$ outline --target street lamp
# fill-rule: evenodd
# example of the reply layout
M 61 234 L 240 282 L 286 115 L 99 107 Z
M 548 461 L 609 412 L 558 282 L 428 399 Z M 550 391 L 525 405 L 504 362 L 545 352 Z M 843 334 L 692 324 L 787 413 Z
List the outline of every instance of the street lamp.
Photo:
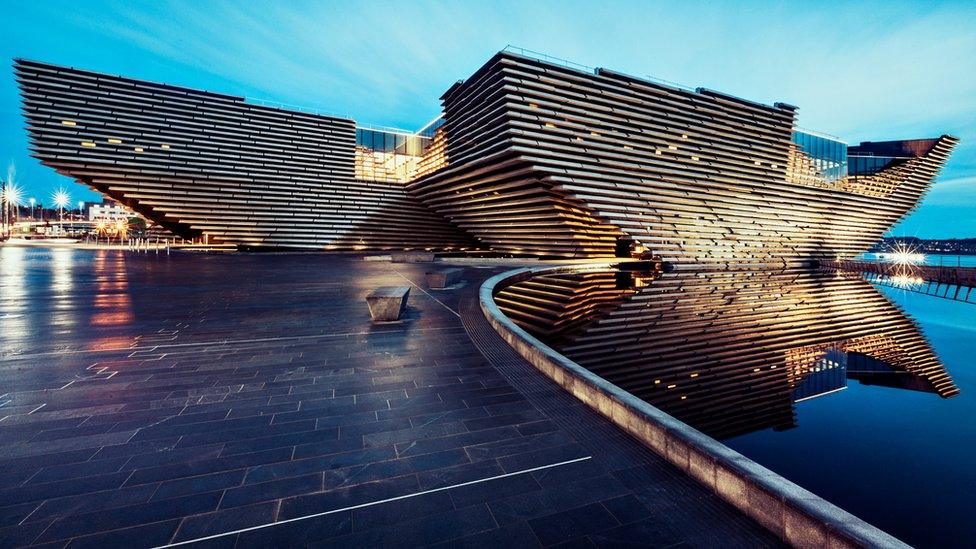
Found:
M 59 218 L 63 223 L 63 217 L 64 209 L 70 202 L 70 197 L 65 189 L 62 188 L 53 194 L 52 199 L 53 203 L 58 207 L 59 213 Z
M 17 215 L 17 209 L 21 202 L 22 196 L 21 190 L 17 185 L 12 182 L 8 181 L 0 197 L 0 201 L 4 210 L 4 215 L 8 228 L 13 227 L 14 219 Z

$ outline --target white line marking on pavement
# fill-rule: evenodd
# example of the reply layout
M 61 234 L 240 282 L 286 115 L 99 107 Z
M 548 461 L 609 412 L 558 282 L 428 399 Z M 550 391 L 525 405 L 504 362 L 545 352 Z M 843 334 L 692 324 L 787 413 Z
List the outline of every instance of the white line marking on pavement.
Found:
M 289 519 L 198 538 L 167 544 L 155 549 L 179 546 L 261 529 L 342 512 L 415 497 L 427 494 L 480 483 L 557 467 L 591 459 L 592 455 L 579 458 L 495 476 L 419 492 L 351 506 L 347 507 Z
M 404 275 L 397 270 L 393 269 L 395 273 L 425 294 L 436 302 L 441 305 L 448 310 L 453 314 L 459 318 L 461 317 L 458 312 L 452 309 L 448 306 L 425 290 L 420 286 Z

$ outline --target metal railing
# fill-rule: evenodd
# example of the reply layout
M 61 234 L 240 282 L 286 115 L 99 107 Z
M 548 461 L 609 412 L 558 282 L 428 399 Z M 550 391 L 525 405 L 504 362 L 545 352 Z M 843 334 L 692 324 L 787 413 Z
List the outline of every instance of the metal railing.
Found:
M 976 304 L 976 268 L 971 267 L 922 265 L 906 265 L 873 261 L 849 260 L 839 260 L 837 261 L 822 261 L 818 265 L 821 270 L 861 273 L 868 281 L 919 293 Z
M 522 47 L 509 44 L 500 51 L 504 52 L 513 53 L 536 60 L 591 74 L 596 74 L 597 68 L 586 65 Z M 693 92 L 697 92 L 697 88 L 661 78 L 648 75 L 638 76 L 614 70 L 614 72 L 636 79 L 680 89 L 686 91 Z

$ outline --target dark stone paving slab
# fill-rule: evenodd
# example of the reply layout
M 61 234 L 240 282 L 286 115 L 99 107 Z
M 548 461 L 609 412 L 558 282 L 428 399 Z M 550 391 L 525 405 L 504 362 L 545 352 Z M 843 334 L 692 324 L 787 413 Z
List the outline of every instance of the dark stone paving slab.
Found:
M 475 294 L 480 282 L 501 268 L 463 267 L 463 282 L 446 290 L 427 290 L 423 278 L 432 265 L 364 261 L 356 257 L 301 254 L 247 255 L 144 254 L 98 251 L 5 248 L 0 256 L 0 546 L 156 546 L 205 538 L 201 545 L 256 547 L 308 544 L 334 546 L 515 545 L 775 546 L 774 538 L 545 379 L 500 342 L 477 312 Z M 377 286 L 412 285 L 408 308 L 399 323 L 372 324 L 364 297 Z

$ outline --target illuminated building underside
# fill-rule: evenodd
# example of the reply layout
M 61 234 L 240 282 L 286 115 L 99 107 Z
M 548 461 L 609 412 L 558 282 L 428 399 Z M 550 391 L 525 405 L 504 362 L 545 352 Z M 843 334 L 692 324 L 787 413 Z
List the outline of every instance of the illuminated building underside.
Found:
M 731 270 L 633 274 L 623 285 L 618 272 L 537 276 L 500 290 L 494 300 L 508 317 L 591 371 L 713 436 L 724 438 L 768 427 L 788 428 L 794 425 L 793 392 L 805 379 L 822 374 L 831 351 L 846 354 L 850 361 L 845 376 L 874 384 L 931 392 L 950 398 L 959 391 L 916 324 L 869 283 L 857 277 L 844 277 L 801 269 L 791 269 L 772 272 Z
M 255 105 L 240 98 L 23 61 L 15 64 L 35 156 L 45 164 L 117 200 L 179 234 L 239 245 L 326 249 L 479 248 L 498 252 L 567 257 L 611 256 L 629 250 L 680 263 L 785 265 L 796 261 L 850 257 L 865 250 L 918 203 L 957 140 L 951 137 L 855 147 L 853 151 L 866 156 L 897 148 L 902 157 L 874 173 L 823 182 L 792 141 L 797 109 L 786 104 L 763 105 L 715 92 L 672 87 L 602 69 L 583 72 L 504 51 L 443 95 L 443 125 L 426 137 L 422 149 L 407 137 L 404 148 L 363 144 L 352 120 Z

